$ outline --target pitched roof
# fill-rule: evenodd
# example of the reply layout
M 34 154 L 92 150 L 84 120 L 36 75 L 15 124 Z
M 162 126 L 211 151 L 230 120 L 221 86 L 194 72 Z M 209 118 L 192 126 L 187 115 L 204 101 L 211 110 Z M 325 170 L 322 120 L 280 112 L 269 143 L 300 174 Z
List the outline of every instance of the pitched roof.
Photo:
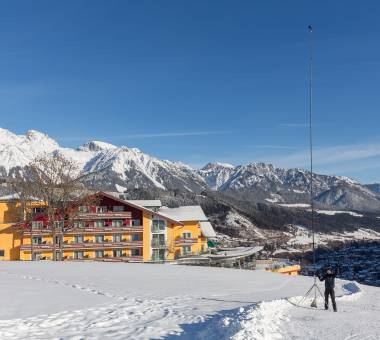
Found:
M 126 199 L 126 194 L 117 192 L 109 191 L 107 191 L 103 192 L 114 197 L 130 203 L 145 207 L 149 208 L 150 207 L 161 207 L 162 205 L 161 201 L 159 200 L 132 200 Z
M 111 194 L 104 192 L 99 192 L 96 194 L 101 195 L 102 195 L 111 199 L 113 199 L 118 202 L 129 205 L 133 207 L 147 212 L 158 216 L 168 220 L 173 223 L 181 225 L 183 225 L 180 221 L 173 218 L 174 217 L 166 216 L 164 215 L 159 212 L 156 212 L 147 208 L 143 206 L 138 205 L 122 199 L 118 198 Z
M 201 231 L 204 237 L 209 238 L 215 238 L 216 236 L 215 230 L 214 230 L 212 225 L 210 222 L 202 221 L 201 220 L 200 225 Z
M 5 201 L 18 200 L 19 198 L 19 194 L 11 194 L 7 195 L 0 197 L 0 201 Z
M 165 215 L 174 219 L 182 222 L 187 221 L 206 221 L 208 220 L 200 206 L 183 206 L 176 208 L 171 208 L 164 206 L 159 209 L 159 212 Z
M 145 207 L 149 208 L 150 207 L 161 207 L 162 205 L 161 201 L 159 200 L 125 200 L 128 202 L 139 205 Z

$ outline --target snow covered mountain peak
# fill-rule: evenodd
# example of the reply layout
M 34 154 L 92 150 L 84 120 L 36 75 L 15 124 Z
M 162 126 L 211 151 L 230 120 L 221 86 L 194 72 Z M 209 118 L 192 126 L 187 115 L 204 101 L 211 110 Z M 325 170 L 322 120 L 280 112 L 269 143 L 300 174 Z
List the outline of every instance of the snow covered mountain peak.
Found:
M 79 150 L 86 151 L 98 151 L 111 149 L 115 149 L 118 147 L 112 144 L 100 141 L 90 141 L 86 143 L 79 147 Z
M 58 143 L 47 135 L 47 134 L 34 130 L 28 130 L 25 135 L 25 139 L 29 142 L 34 146 L 40 145 L 39 146 L 40 148 L 47 152 L 49 152 L 55 149 L 58 149 L 59 147 Z
M 200 170 L 207 171 L 215 169 L 219 169 L 226 168 L 231 169 L 235 168 L 235 166 L 231 164 L 227 163 L 218 162 L 210 163 L 212 162 L 208 163 Z
M 49 153 L 59 148 L 59 145 L 52 139 L 45 134 L 39 132 L 34 130 L 30 130 L 24 135 L 17 135 L 5 129 L 0 129 L 0 170 L 3 169 L 3 172 L 7 173 L 11 169 L 20 166 L 24 166 L 30 163 L 37 156 L 44 153 Z
M 0 128 L 0 143 L 3 143 L 8 140 L 9 141 L 17 136 L 12 133 L 8 130 L 3 128 Z

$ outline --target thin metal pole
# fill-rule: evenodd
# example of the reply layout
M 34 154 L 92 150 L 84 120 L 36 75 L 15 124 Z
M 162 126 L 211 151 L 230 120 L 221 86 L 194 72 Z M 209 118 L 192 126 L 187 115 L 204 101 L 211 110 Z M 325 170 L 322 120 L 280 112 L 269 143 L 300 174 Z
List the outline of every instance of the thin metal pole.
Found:
M 311 216 L 311 220 L 312 242 L 313 257 L 314 275 L 314 282 L 316 281 L 315 266 L 316 262 L 315 245 L 314 219 L 314 202 L 313 197 L 314 199 L 313 184 L 313 28 L 310 24 L 308 28 L 309 30 L 309 39 L 310 49 L 309 54 L 310 52 L 309 59 L 309 135 L 310 157 L 310 194 Z

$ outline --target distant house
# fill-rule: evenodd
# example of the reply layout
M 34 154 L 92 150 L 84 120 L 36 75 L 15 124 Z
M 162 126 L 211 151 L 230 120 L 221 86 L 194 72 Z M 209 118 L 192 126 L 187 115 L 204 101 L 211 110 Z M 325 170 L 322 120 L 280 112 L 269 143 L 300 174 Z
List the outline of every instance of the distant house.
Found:
M 66 222 L 63 234 L 55 235 L 55 244 L 61 244 L 62 254 L 62 260 L 89 260 L 142 262 L 171 261 L 178 257 L 205 252 L 208 247 L 208 240 L 216 235 L 200 206 L 179 207 L 174 209 L 163 207 L 159 200 L 127 200 L 113 193 L 99 192 L 96 206 L 81 206 L 73 218 Z M 53 259 L 53 237 L 49 222 L 44 212 L 43 205 L 33 208 L 33 217 L 31 222 L 27 224 L 21 221 L 18 213 L 19 205 L 17 198 L 0 198 L 0 260 L 31 260 L 33 248 L 33 259 Z

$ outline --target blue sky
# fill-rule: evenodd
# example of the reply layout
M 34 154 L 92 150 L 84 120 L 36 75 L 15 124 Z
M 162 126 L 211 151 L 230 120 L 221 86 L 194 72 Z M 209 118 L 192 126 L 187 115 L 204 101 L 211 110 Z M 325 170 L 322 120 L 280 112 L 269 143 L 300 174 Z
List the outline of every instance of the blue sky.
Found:
M 316 171 L 350 176 L 365 182 L 380 181 L 379 85 L 380 81 L 380 3 L 376 1 L 223 1 L 219 0 L 189 1 L 160 0 L 118 1 L 71 0 L 65 1 L 5 1 L 0 2 L 0 126 L 20 134 L 31 128 L 45 132 L 64 146 L 78 146 L 89 140 L 103 140 L 114 144 L 131 146 L 161 158 L 182 161 L 199 167 L 210 161 L 220 161 L 235 164 L 263 161 L 286 167 L 307 167 L 308 61 L 308 38 L 307 27 L 311 22 L 315 28 L 315 119 Z

